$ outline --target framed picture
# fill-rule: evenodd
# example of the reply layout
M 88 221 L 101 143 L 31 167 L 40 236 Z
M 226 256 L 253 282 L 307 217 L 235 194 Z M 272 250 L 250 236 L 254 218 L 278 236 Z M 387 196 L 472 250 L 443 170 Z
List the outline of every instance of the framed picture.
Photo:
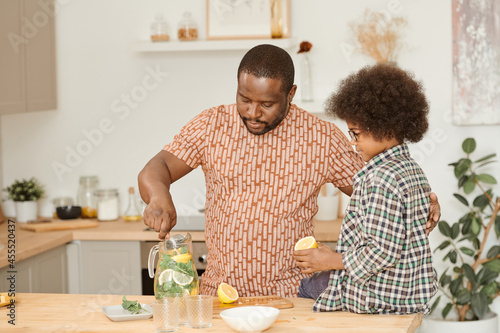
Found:
M 452 0 L 453 48 L 453 125 L 489 125 L 500 124 L 500 7 L 498 1 L 489 0 L 477 1 L 470 1 Z
M 286 38 L 290 36 L 289 28 L 290 14 L 290 0 L 207 0 L 207 39 L 211 40 L 218 39 L 249 39 L 272 38 L 275 33 L 271 34 L 271 30 L 276 31 L 276 27 L 281 27 L 282 38 Z

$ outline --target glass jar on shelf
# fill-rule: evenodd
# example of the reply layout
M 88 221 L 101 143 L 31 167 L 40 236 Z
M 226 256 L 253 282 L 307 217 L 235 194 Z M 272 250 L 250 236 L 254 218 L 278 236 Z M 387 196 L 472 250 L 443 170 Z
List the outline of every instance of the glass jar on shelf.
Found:
M 189 41 L 198 39 L 198 30 L 196 22 L 193 20 L 190 12 L 185 12 L 183 15 L 183 19 L 179 22 L 178 27 L 178 39 L 182 41 Z
M 100 221 L 109 221 L 116 220 L 120 217 L 119 210 L 119 193 L 117 189 L 100 189 L 93 192 L 96 198 L 97 206 L 97 219 Z
M 168 41 L 169 41 L 170 37 L 168 33 L 168 26 L 165 20 L 164 19 L 163 14 L 157 14 L 156 17 L 155 21 L 151 24 L 151 39 L 153 42 Z
M 99 180 L 97 176 L 81 176 L 79 182 L 79 188 L 77 198 L 77 205 L 82 207 L 82 218 L 97 218 L 96 204 L 96 200 L 94 196 L 94 192 L 97 188 Z

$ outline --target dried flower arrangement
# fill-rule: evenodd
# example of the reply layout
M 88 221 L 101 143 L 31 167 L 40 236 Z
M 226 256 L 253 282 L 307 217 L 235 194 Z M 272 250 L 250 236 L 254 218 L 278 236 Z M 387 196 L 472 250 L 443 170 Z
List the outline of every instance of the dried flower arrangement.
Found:
M 399 17 L 386 17 L 383 13 L 366 10 L 364 14 L 363 21 L 359 23 L 351 22 L 350 27 L 354 34 L 356 47 L 356 51 L 375 59 L 378 63 L 395 62 L 398 54 L 402 46 L 401 42 L 403 29 L 407 26 L 407 22 L 405 18 Z

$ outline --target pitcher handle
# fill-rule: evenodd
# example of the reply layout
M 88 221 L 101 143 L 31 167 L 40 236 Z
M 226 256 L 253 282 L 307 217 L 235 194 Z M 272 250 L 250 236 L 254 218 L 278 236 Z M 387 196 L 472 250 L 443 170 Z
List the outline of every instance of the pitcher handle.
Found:
M 150 278 L 154 278 L 155 275 L 154 270 L 154 263 L 156 255 L 157 254 L 159 250 L 159 246 L 158 245 L 154 245 L 150 250 L 148 261 L 148 270 L 149 276 Z

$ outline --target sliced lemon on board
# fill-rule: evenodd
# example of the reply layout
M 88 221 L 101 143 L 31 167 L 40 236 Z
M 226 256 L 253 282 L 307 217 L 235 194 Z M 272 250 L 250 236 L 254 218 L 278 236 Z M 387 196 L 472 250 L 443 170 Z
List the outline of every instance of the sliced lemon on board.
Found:
M 177 271 L 174 271 L 173 274 L 173 278 L 174 282 L 178 284 L 180 286 L 184 286 L 190 284 L 193 280 L 193 276 L 188 275 Z
M 310 236 L 309 236 L 299 240 L 296 244 L 294 248 L 294 250 L 302 250 L 306 249 L 317 248 L 317 243 L 314 237 Z
M 233 287 L 226 283 L 221 283 L 218 287 L 217 292 L 220 302 L 223 303 L 229 304 L 234 302 L 239 298 L 237 290 Z
M 172 269 L 168 269 L 164 271 L 159 275 L 158 281 L 159 285 L 163 285 L 163 284 L 168 282 L 172 280 L 172 276 L 174 271 Z

